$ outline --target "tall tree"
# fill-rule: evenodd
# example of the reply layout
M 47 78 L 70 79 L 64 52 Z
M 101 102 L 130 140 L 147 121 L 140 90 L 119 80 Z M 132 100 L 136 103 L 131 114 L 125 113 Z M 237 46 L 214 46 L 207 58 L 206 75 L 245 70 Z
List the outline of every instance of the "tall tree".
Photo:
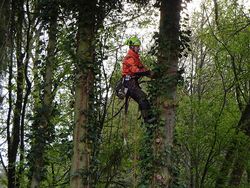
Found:
M 73 136 L 73 154 L 71 172 L 71 178 L 70 185 L 72 188 L 91 187 L 90 173 L 91 151 L 91 144 L 89 141 L 88 120 L 89 122 L 88 115 L 90 108 L 90 104 L 89 103 L 93 88 L 94 80 L 94 69 L 93 71 L 94 63 L 95 38 L 96 10 L 96 5 L 97 1 L 95 0 L 93 1 L 79 1 L 78 4 L 79 8 L 77 46 L 77 60 L 76 65 L 75 88 L 75 124 Z
M 176 93 L 178 73 L 178 58 L 179 52 L 180 22 L 181 0 L 161 0 L 160 3 L 160 17 L 159 40 L 158 62 L 159 70 L 159 74 L 157 79 L 160 84 L 159 87 L 161 92 L 158 92 L 157 100 L 157 104 L 160 109 L 160 118 L 162 121 L 162 128 L 163 129 L 159 128 L 159 133 L 156 133 L 156 142 L 158 146 L 156 146 L 156 152 L 161 154 L 161 158 L 157 159 L 159 166 L 159 170 L 154 176 L 155 182 L 165 187 L 170 187 L 175 180 L 174 179 L 172 168 L 171 166 L 173 166 L 170 155 L 166 152 L 169 150 L 170 154 L 173 147 L 174 133 L 176 110 Z
M 8 135 L 7 134 L 8 143 L 8 187 L 10 188 L 15 187 L 16 181 L 16 176 L 15 178 L 16 172 L 16 160 L 18 148 L 20 140 L 20 124 L 22 108 L 23 100 L 24 75 L 24 71 L 23 58 L 24 58 L 22 50 L 23 44 L 23 31 L 24 9 L 24 2 L 23 0 L 19 0 L 17 1 L 13 1 L 12 4 L 12 10 L 15 15 L 14 17 L 17 19 L 16 30 L 15 42 L 16 48 L 15 53 L 16 51 L 16 58 L 17 72 L 16 83 L 17 87 L 16 92 L 16 98 L 14 110 L 13 120 L 13 124 L 11 134 L 9 129 L 8 131 L 7 129 Z M 11 20 L 14 21 L 14 19 Z
M 26 14 L 27 16 L 25 20 L 25 23 L 27 23 L 26 27 L 24 35 L 24 39 L 25 43 L 23 46 L 24 51 L 25 55 L 24 62 L 24 74 L 26 86 L 25 91 L 25 93 L 23 97 L 23 102 L 21 118 L 20 127 L 20 145 L 19 156 L 20 154 L 19 161 L 18 170 L 16 183 L 17 187 L 20 187 L 21 183 L 25 177 L 24 173 L 25 169 L 25 131 L 26 119 L 27 121 L 26 114 L 30 112 L 27 108 L 28 105 L 31 92 L 32 82 L 31 84 L 29 73 L 31 52 L 33 44 L 32 45 L 33 40 L 32 39 L 33 33 L 35 26 L 34 21 L 35 23 L 36 17 L 34 13 L 32 17 L 30 6 L 31 5 L 27 0 L 25 3 Z
M 94 179 L 95 167 L 93 163 L 98 152 L 98 146 L 102 127 L 101 123 L 104 123 L 103 118 L 106 115 L 99 115 L 101 108 L 97 100 L 99 96 L 94 87 L 99 85 L 96 74 L 100 74 L 100 66 L 98 66 L 96 45 L 98 38 L 98 32 L 102 25 L 104 20 L 113 9 L 121 10 L 121 1 L 112 0 L 104 1 L 97 1 L 95 0 L 90 2 L 80 1 L 77 4 L 78 16 L 77 20 L 78 26 L 76 53 L 75 88 L 75 104 L 74 108 L 75 112 L 75 124 L 73 136 L 73 152 L 71 174 L 71 179 L 70 183 L 71 187 L 92 187 L 94 183 Z M 98 114 L 100 119 L 98 121 Z
M 48 24 L 48 36 L 49 40 L 47 46 L 47 56 L 45 60 L 45 69 L 43 77 L 44 81 L 42 91 L 43 89 L 43 94 L 39 103 L 42 104 L 36 109 L 35 115 L 36 115 L 33 127 L 34 138 L 32 140 L 32 150 L 31 148 L 32 161 L 30 164 L 32 165 L 31 172 L 32 173 L 31 184 L 30 182 L 31 187 L 40 187 L 40 184 L 44 176 L 46 165 L 45 160 L 46 156 L 45 156 L 47 144 L 51 142 L 52 134 L 54 128 L 52 124 L 53 98 L 54 94 L 53 93 L 53 82 L 54 72 L 56 65 L 56 55 L 57 33 L 57 27 L 58 9 L 59 7 L 57 2 L 52 0 L 47 3 L 44 8 L 44 12 L 40 13 L 43 15 L 43 21 Z

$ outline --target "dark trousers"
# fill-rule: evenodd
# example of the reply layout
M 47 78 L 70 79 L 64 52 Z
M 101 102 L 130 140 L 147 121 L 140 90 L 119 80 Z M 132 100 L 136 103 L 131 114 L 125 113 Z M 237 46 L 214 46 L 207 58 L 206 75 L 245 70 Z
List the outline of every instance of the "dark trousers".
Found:
M 139 85 L 138 80 L 139 79 L 133 78 L 129 79 L 131 80 L 126 81 L 125 79 L 124 84 L 124 86 L 129 89 L 128 90 L 127 95 L 129 96 L 137 102 L 141 111 L 146 111 L 150 110 L 151 107 L 149 101 L 147 100 L 147 96 L 142 90 Z

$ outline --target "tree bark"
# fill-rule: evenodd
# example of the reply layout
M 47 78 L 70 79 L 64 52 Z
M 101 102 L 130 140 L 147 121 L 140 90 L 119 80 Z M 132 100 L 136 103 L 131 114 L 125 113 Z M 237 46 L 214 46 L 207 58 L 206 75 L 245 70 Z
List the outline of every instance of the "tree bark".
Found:
M 26 34 L 26 42 L 25 53 L 26 55 L 24 63 L 24 72 L 26 87 L 26 89 L 23 101 L 22 111 L 20 129 L 20 151 L 19 168 L 16 183 L 17 187 L 20 187 L 20 184 L 24 176 L 23 174 L 24 170 L 25 150 L 24 131 L 25 126 L 26 108 L 31 91 L 31 83 L 29 79 L 28 70 L 29 61 L 30 57 L 31 49 L 30 49 L 32 34 L 30 30 L 31 26 L 30 13 L 28 2 L 26 5 L 27 10 L 28 22 L 28 24 Z
M 13 121 L 13 125 L 11 135 L 8 142 L 8 188 L 12 188 L 15 187 L 16 181 L 16 160 L 17 154 L 20 138 L 20 123 L 22 108 L 23 99 L 24 71 L 23 61 L 22 46 L 23 41 L 22 40 L 22 33 L 24 14 L 23 6 L 24 2 L 23 0 L 21 0 L 14 2 L 13 0 L 12 4 L 13 8 L 12 10 L 16 10 L 17 21 L 16 30 L 16 47 L 17 69 L 17 75 L 16 82 L 17 86 L 16 93 L 16 100 L 14 110 Z
M 161 165 L 160 169 L 155 178 L 158 183 L 165 187 L 170 187 L 174 180 L 173 174 L 171 174 L 171 166 L 173 165 L 171 159 L 170 154 L 166 154 L 166 149 L 171 152 L 173 145 L 175 120 L 176 110 L 176 100 L 177 74 L 178 65 L 179 43 L 179 33 L 180 28 L 179 24 L 180 20 L 181 0 L 162 0 L 160 9 L 161 13 L 160 18 L 159 43 L 159 47 L 158 62 L 161 68 L 160 79 L 166 80 L 160 88 L 164 88 L 164 92 L 160 93 L 157 100 L 158 105 L 160 105 L 161 112 L 160 116 L 163 121 L 163 131 L 160 140 L 164 141 L 160 147 L 160 154 L 165 152 L 166 158 L 166 164 Z
M 229 183 L 230 186 L 238 187 L 240 184 L 243 173 L 246 167 L 246 164 L 249 157 L 249 150 L 250 146 L 248 143 L 242 144 L 240 143 L 237 148 L 238 152 L 234 164 Z M 240 119 L 239 123 L 239 127 L 240 131 L 244 132 L 249 138 L 250 136 L 250 99 L 244 110 L 242 113 L 241 119 Z
M 73 136 L 73 153 L 71 171 L 70 187 L 75 188 L 87 188 L 91 187 L 91 174 L 90 170 L 91 152 L 91 144 L 89 138 L 89 131 L 88 119 L 88 115 L 90 108 L 89 100 L 93 88 L 94 80 L 94 73 L 93 69 L 94 65 L 94 61 L 95 37 L 95 22 L 96 0 L 85 2 L 79 2 L 79 6 L 78 31 L 77 58 L 76 66 L 75 95 L 75 104 L 74 108 L 75 114 L 75 124 Z
M 54 70 L 56 65 L 55 62 L 57 36 L 57 30 L 58 4 L 53 4 L 53 10 L 51 10 L 49 18 L 49 25 L 48 34 L 49 40 L 47 48 L 47 53 L 45 69 L 44 82 L 44 91 L 41 103 L 42 104 L 41 109 L 36 112 L 39 114 L 39 120 L 35 122 L 34 129 L 35 134 L 34 143 L 32 146 L 32 153 L 34 158 L 32 170 L 31 188 L 39 188 L 44 175 L 44 169 L 46 168 L 45 161 L 45 152 L 47 143 L 51 142 L 51 132 L 53 129 L 50 124 L 52 116 L 53 102 L 53 96 L 52 92 L 53 92 L 52 88 L 53 84 Z
M 160 30 L 160 37 L 159 42 L 160 46 L 158 59 L 159 63 L 163 68 L 163 76 L 175 78 L 177 75 L 178 64 L 179 44 L 179 34 L 180 8 L 181 0 L 170 0 L 166 1 L 162 1 L 161 6 Z M 162 117 L 163 117 L 166 130 L 166 136 L 167 144 L 173 145 L 173 135 L 175 120 L 176 91 L 177 84 L 177 80 L 173 79 L 171 83 L 168 83 L 167 89 L 165 86 L 165 93 L 161 101 L 163 102 L 162 106 Z
M 233 161 L 234 161 L 234 152 L 236 148 L 236 143 L 233 143 L 228 149 L 224 159 L 224 161 L 221 167 L 218 175 L 216 179 L 215 187 L 217 188 L 221 188 L 225 187 L 225 185 L 227 181 L 229 170 L 231 169 Z
M 241 151 L 243 150 L 239 151 L 238 150 L 238 155 L 236 159 L 235 160 L 233 168 L 229 182 L 229 185 L 233 187 L 239 187 L 243 173 L 245 169 L 246 156 L 246 152 L 245 150 Z
M 250 184 L 250 168 L 248 166 L 246 170 L 247 172 L 247 183 Z
M 6 63 L 4 60 L 5 58 L 5 52 L 8 38 L 8 34 L 10 23 L 10 1 L 8 0 L 3 0 L 0 5 L 1 5 L 0 8 L 0 75 L 1 75 L 3 70 L 5 69 Z
M 232 142 L 232 144 L 228 149 L 219 173 L 217 177 L 215 187 L 217 188 L 221 188 L 226 186 L 225 184 L 227 183 L 226 179 L 233 164 L 233 168 L 229 182 L 229 185 L 234 186 L 239 186 L 245 167 L 247 161 L 246 160 L 249 150 L 250 145 L 244 145 L 240 144 L 234 139 Z M 242 113 L 240 120 L 238 124 L 238 130 L 244 132 L 249 138 L 250 136 L 250 100 Z M 237 156 L 236 158 L 234 157 Z

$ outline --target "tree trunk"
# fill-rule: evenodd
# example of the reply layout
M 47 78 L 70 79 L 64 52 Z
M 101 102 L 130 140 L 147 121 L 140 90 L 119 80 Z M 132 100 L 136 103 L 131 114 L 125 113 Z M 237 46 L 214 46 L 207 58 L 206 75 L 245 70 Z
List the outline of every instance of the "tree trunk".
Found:
M 237 158 L 235 160 L 233 168 L 230 179 L 229 184 L 230 186 L 235 187 L 239 187 L 243 173 L 245 168 L 245 164 L 247 155 L 246 156 L 247 152 L 243 150 L 244 151 L 240 150 L 242 151 L 237 151 L 239 152 Z
M 6 62 L 4 60 L 6 55 L 5 54 L 6 46 L 8 38 L 9 25 L 10 21 L 9 18 L 10 20 L 10 4 L 9 0 L 4 0 L 3 3 L 1 1 L 0 14 L 0 75 L 1 75 L 3 70 L 5 70 Z
M 40 101 L 41 107 L 36 107 L 36 116 L 35 120 L 33 124 L 33 131 L 34 137 L 31 148 L 31 153 L 32 157 L 31 162 L 32 167 L 31 170 L 32 177 L 30 184 L 32 188 L 36 188 L 40 187 L 40 184 L 43 178 L 45 171 L 44 169 L 46 168 L 44 158 L 45 160 L 45 153 L 47 144 L 51 141 L 51 132 L 53 129 L 50 124 L 53 105 L 52 84 L 53 86 L 53 73 L 55 66 L 56 45 L 57 37 L 56 38 L 57 32 L 57 28 L 58 4 L 52 4 L 53 9 L 50 11 L 50 15 L 48 15 L 49 21 L 49 25 L 48 34 L 49 40 L 47 48 L 47 55 L 45 63 L 44 86 L 43 84 L 44 91 L 42 101 Z
M 23 0 L 18 0 L 20 1 L 13 2 L 13 7 L 12 11 L 16 10 L 17 19 L 16 32 L 16 46 L 17 68 L 17 76 L 16 81 L 17 79 L 16 100 L 14 110 L 13 120 L 13 124 L 11 136 L 9 137 L 8 144 L 8 188 L 12 188 L 15 187 L 16 179 L 16 160 L 19 143 L 20 139 L 19 140 L 20 134 L 20 123 L 22 108 L 23 99 L 24 71 L 23 61 L 22 46 L 22 31 L 24 15 L 23 4 L 24 4 Z
M 94 67 L 94 58 L 95 22 L 96 0 L 92 1 L 84 2 L 79 2 L 79 6 L 78 33 L 77 56 L 76 68 L 75 93 L 75 124 L 73 136 L 73 153 L 71 170 L 71 174 L 70 187 L 75 188 L 86 188 L 91 187 L 90 171 L 91 149 L 91 144 L 89 141 L 89 129 L 91 125 L 88 125 L 88 113 L 90 113 L 90 105 L 89 101 L 91 93 L 93 88 L 94 78 L 93 65 Z
M 235 139 L 232 141 L 232 145 L 228 149 L 219 173 L 217 177 L 215 187 L 217 188 L 221 188 L 226 186 L 226 177 L 228 177 L 229 171 L 233 163 L 233 170 L 230 178 L 229 185 L 235 186 L 239 186 L 245 167 L 247 161 L 245 159 L 248 155 L 250 145 L 239 145 L 239 144 Z M 245 108 L 245 109 L 242 113 L 240 120 L 238 124 L 238 129 L 243 132 L 249 137 L 250 137 L 250 101 L 249 101 Z M 237 155 L 235 154 L 237 151 Z M 237 156 L 236 158 L 235 160 L 235 156 Z
M 247 167 L 246 172 L 247 170 L 247 183 L 250 184 L 250 167 Z
M 237 156 L 235 160 L 229 183 L 229 185 L 235 187 L 239 187 L 243 173 L 245 169 L 249 154 L 249 150 L 250 146 L 249 143 L 239 143 L 238 148 L 237 146 L 238 152 Z M 250 137 L 250 99 L 244 110 L 242 113 L 241 119 L 240 119 L 238 128 L 243 132 L 249 137 Z
M 52 91 L 54 70 L 56 65 L 55 62 L 56 45 L 57 39 L 56 34 L 57 36 L 57 27 L 58 7 L 57 3 L 52 5 L 53 9 L 50 13 L 49 27 L 48 34 L 49 40 L 47 48 L 47 53 L 45 69 L 44 82 L 44 91 L 41 103 L 42 104 L 41 109 L 36 112 L 39 114 L 39 120 L 35 121 L 34 128 L 35 136 L 34 140 L 34 144 L 32 145 L 33 163 L 32 171 L 31 188 L 39 188 L 44 175 L 44 169 L 46 168 L 45 163 L 45 159 L 44 161 L 45 155 L 46 146 L 51 140 L 51 132 L 54 128 L 50 124 L 52 112 L 53 104 L 53 96 Z
M 8 68 L 8 63 L 9 58 L 7 58 L 7 41 L 9 40 L 8 35 L 8 31 L 10 31 L 10 4 L 9 0 L 5 0 L 2 4 L 2 6 L 0 9 L 0 109 L 2 106 L 3 99 L 2 92 L 3 89 L 2 82 L 4 74 L 4 73 Z M 8 47 L 10 47 L 9 45 Z
M 159 153 L 163 153 L 166 163 L 161 165 L 159 172 L 156 176 L 156 182 L 160 183 L 163 187 L 170 187 L 174 180 L 173 174 L 171 174 L 171 166 L 173 165 L 169 154 L 165 154 L 167 149 L 171 153 L 173 145 L 174 128 L 175 124 L 176 106 L 176 100 L 177 74 L 178 65 L 179 43 L 179 31 L 180 27 L 179 24 L 180 18 L 181 0 L 162 0 L 160 9 L 161 13 L 160 18 L 159 45 L 158 63 L 161 69 L 160 76 L 161 82 L 163 84 L 159 87 L 165 91 L 160 93 L 158 97 L 157 102 L 161 109 L 161 120 L 163 120 L 163 127 L 164 127 L 160 136 L 162 141 L 162 146 L 161 144 Z
M 227 181 L 229 170 L 231 169 L 234 159 L 234 152 L 236 148 L 236 143 L 233 143 L 228 149 L 223 163 L 221 167 L 218 175 L 216 179 L 215 187 L 218 188 L 224 188 Z
M 32 23 L 33 25 L 34 21 L 33 19 L 33 23 L 30 18 L 30 12 L 28 2 L 26 5 L 28 21 L 27 29 L 26 34 L 26 43 L 25 52 L 26 54 L 24 64 L 24 73 L 25 77 L 26 89 L 23 101 L 22 113 L 21 117 L 20 134 L 20 151 L 19 168 L 16 182 L 17 187 L 20 187 L 21 182 L 22 182 L 25 177 L 24 172 L 25 168 L 24 164 L 25 158 L 25 136 L 24 131 L 25 127 L 26 109 L 27 105 L 29 101 L 29 97 L 31 92 L 31 86 L 32 88 L 31 82 L 29 79 L 28 71 L 30 56 L 31 52 L 31 48 L 30 47 L 32 43 L 32 37 L 33 33 L 31 31 Z

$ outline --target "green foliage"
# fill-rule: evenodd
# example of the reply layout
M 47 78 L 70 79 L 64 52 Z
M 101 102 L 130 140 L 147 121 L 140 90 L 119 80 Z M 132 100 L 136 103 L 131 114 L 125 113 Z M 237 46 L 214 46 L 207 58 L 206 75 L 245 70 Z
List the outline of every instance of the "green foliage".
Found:
M 7 177 L 2 173 L 4 172 L 1 172 L 0 179 L 0 183 L 1 187 L 6 188 L 8 184 Z M 2 170 L 1 169 L 1 171 L 2 171 Z
M 90 13 L 95 16 L 95 32 L 93 46 L 93 59 L 85 61 L 80 61 L 77 56 L 77 24 L 79 4 L 84 5 L 85 1 L 62 0 L 58 1 L 44 0 L 46 1 L 29 1 L 30 11 L 25 3 L 25 23 L 23 27 L 23 32 L 27 31 L 29 26 L 28 15 L 36 21 L 32 26 L 34 34 L 28 67 L 28 75 L 33 84 L 31 96 L 26 107 L 25 128 L 25 160 L 21 162 L 25 167 L 21 178 L 20 187 L 29 187 L 30 171 L 42 149 L 44 149 L 43 157 L 42 182 L 40 187 L 69 187 L 72 150 L 72 133 L 74 126 L 74 83 L 76 66 L 80 66 L 82 71 L 90 70 L 94 72 L 93 86 L 89 93 L 89 110 L 84 112 L 89 121 L 86 126 L 88 134 L 86 139 L 91 146 L 91 168 L 87 171 L 81 171 L 83 177 L 91 176 L 93 187 L 150 187 L 160 167 L 167 167 L 175 178 L 171 187 L 179 188 L 184 187 L 214 187 L 216 180 L 220 175 L 220 170 L 229 147 L 233 147 L 233 160 L 228 162 L 229 172 L 224 178 L 227 183 L 230 179 L 230 174 L 238 156 L 240 156 L 246 170 L 242 178 L 240 187 L 249 187 L 248 176 L 250 172 L 249 155 L 249 139 L 239 127 L 239 122 L 243 110 L 249 99 L 250 56 L 249 49 L 250 34 L 248 14 L 244 6 L 239 5 L 239 1 L 218 0 L 218 19 L 216 24 L 212 1 L 206 2 L 200 12 L 196 12 L 190 22 L 189 17 L 184 11 L 182 17 L 179 42 L 175 51 L 180 60 L 179 67 L 185 67 L 185 72 L 181 68 L 175 76 L 165 76 L 170 67 L 160 64 L 156 57 L 159 51 L 160 38 L 155 25 L 158 19 L 158 0 L 153 7 L 151 1 L 97 1 L 96 11 Z M 130 100 L 128 113 L 125 117 L 123 102 L 119 100 L 112 94 L 115 82 L 120 79 L 121 63 L 126 49 L 121 46 L 131 32 L 138 35 L 143 45 L 149 43 L 151 48 L 150 52 L 142 51 L 141 59 L 146 66 L 155 72 L 156 77 L 152 80 L 144 79 L 142 86 L 150 95 L 150 99 L 152 103 L 158 98 L 172 98 L 169 88 L 178 85 L 178 104 L 173 103 L 177 108 L 174 148 L 160 148 L 156 141 L 159 136 L 165 137 L 165 130 L 162 121 L 152 125 L 142 124 L 137 104 Z M 55 97 L 52 106 L 43 105 L 45 81 L 43 77 L 47 58 L 46 50 L 48 43 L 47 38 L 47 30 L 50 22 L 55 13 L 53 6 L 60 4 L 58 23 L 58 30 L 55 59 L 52 97 Z M 18 87 L 13 84 L 16 73 L 15 67 L 11 81 L 12 92 L 3 90 L 4 95 L 2 108 L 1 123 L 6 125 L 9 100 L 13 97 L 13 105 L 15 99 L 14 92 Z M 51 111 L 51 117 L 46 127 L 37 126 L 48 119 L 43 115 Z M 4 88 L 8 88 L 7 79 L 10 72 L 6 72 L 6 77 L 1 82 Z M 16 52 L 7 48 L 5 56 L 9 58 Z M 6 139 L 6 130 L 4 125 L 1 129 L 1 138 Z M 159 110 L 156 106 L 152 112 L 157 118 L 160 114 Z M 140 31 L 127 31 L 128 27 L 134 28 L 139 27 Z M 1 176 L 1 184 L 6 185 L 6 178 Z M 154 187 L 165 187 L 159 181 Z M 171 48 L 170 43 L 164 43 L 165 48 Z M 154 30 L 144 34 L 147 27 Z M 173 161 L 172 165 L 167 165 L 167 159 Z M 16 57 L 12 57 L 14 66 L 16 65 Z M 8 152 L 4 149 L 1 149 L 3 155 Z M 30 150 L 34 142 L 37 147 Z M 23 39 L 23 49 L 27 39 Z M 155 33 L 151 40 L 150 34 Z M 132 2 L 137 4 L 127 4 Z
M 191 180 L 194 186 L 201 186 L 208 187 L 213 186 L 217 176 L 220 175 L 220 169 L 224 159 L 227 150 L 235 139 L 243 143 L 247 136 L 237 133 L 237 127 L 241 114 L 242 103 L 246 104 L 247 100 L 249 96 L 243 86 L 248 80 L 245 75 L 248 71 L 248 66 L 244 59 L 249 59 L 249 55 L 245 51 L 243 39 L 248 41 L 249 36 L 244 29 L 244 25 L 247 24 L 239 6 L 232 3 L 232 6 L 224 6 L 224 2 L 220 0 L 219 4 L 220 8 L 219 25 L 215 26 L 215 22 L 206 19 L 210 11 L 208 8 L 204 8 L 194 19 L 200 18 L 199 23 L 193 22 L 195 24 L 192 38 L 196 39 L 191 42 L 192 55 L 190 72 L 186 75 L 184 88 L 180 87 L 179 94 L 180 97 L 177 118 L 177 141 L 179 144 L 178 152 L 182 160 L 189 158 L 188 165 L 182 162 L 179 164 L 181 168 L 181 181 L 187 184 Z M 237 87 L 241 88 L 243 92 L 242 94 L 237 93 Z M 228 181 L 230 177 L 223 177 Z M 238 152 L 235 149 L 234 154 Z M 240 33 L 241 28 L 244 30 Z M 238 71 L 241 69 L 246 71 Z M 230 160 L 229 163 L 234 163 Z
M 139 180 L 139 168 L 138 163 L 140 143 L 139 139 L 141 138 L 144 133 L 140 126 L 139 120 L 137 120 L 138 115 L 137 110 L 137 104 L 130 100 L 129 110 L 127 115 L 124 114 L 124 110 L 120 113 L 116 117 L 112 118 L 116 112 L 120 109 L 122 101 L 116 99 L 111 101 L 113 107 L 108 110 L 107 117 L 109 121 L 105 123 L 102 133 L 102 142 L 100 150 L 100 153 L 98 158 L 100 162 L 99 171 L 99 177 L 97 187 L 131 187 L 136 185 Z
M 155 170 L 155 165 L 154 167 L 155 159 L 153 150 L 154 142 L 154 128 L 146 126 L 146 129 L 144 134 L 143 134 L 141 146 L 143 146 L 140 150 L 140 158 L 141 160 L 139 164 L 140 164 L 140 169 L 141 175 L 139 187 L 148 187 L 150 186 L 152 182 L 152 178 Z

